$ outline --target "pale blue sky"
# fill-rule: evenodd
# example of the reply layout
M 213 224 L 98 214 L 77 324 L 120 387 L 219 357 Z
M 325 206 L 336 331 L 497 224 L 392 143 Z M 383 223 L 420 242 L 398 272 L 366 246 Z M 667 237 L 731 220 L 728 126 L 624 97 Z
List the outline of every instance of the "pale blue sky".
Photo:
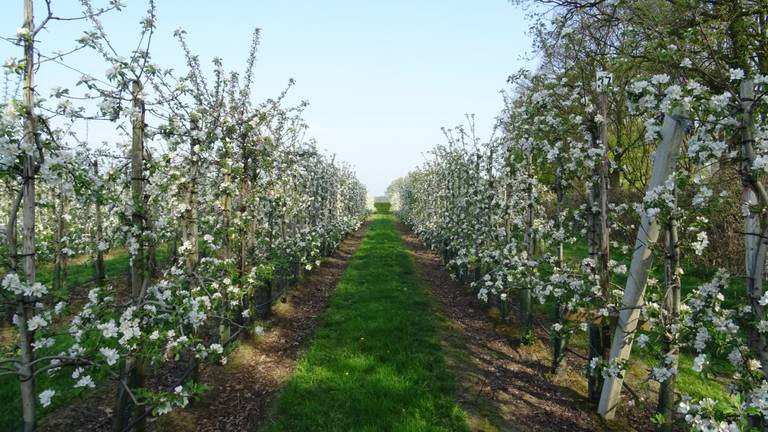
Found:
M 182 68 L 182 58 L 171 32 L 180 26 L 188 31 L 190 45 L 206 64 L 215 56 L 223 57 L 226 69 L 242 69 L 254 26 L 262 28 L 262 41 L 256 69 L 256 99 L 277 95 L 291 77 L 297 80 L 290 101 L 308 100 L 310 104 L 305 116 L 319 147 L 352 164 L 372 194 L 382 194 L 392 179 L 406 174 L 424 160 L 422 154 L 443 141 L 440 126 L 452 126 L 464 121 L 464 113 L 476 113 L 480 134 L 485 137 L 502 106 L 500 94 L 507 76 L 521 67 L 533 65 L 523 60 L 531 44 L 523 11 L 504 0 L 394 0 L 386 1 L 314 0 L 158 0 L 158 29 L 153 46 L 153 61 L 164 67 Z M 125 0 L 128 9 L 105 20 L 110 33 L 127 50 L 135 43 L 139 18 L 147 7 L 144 0 Z M 53 23 L 48 33 L 41 36 L 40 50 L 48 52 L 68 46 L 84 27 L 83 23 Z M 39 78 L 40 91 L 44 94 L 54 85 L 72 86 L 78 75 L 50 62 L 44 67 Z M 0 33 L 11 37 L 22 22 L 22 0 L 1 0 L 3 13 L 0 17 Z M 66 62 L 94 76 L 102 76 L 106 68 L 92 56 L 77 55 Z M 55 11 L 61 15 L 76 15 L 80 9 L 78 0 L 53 0 Z M 21 56 L 20 49 L 0 40 L 0 59 Z M 91 126 L 91 139 L 110 139 L 109 127 Z

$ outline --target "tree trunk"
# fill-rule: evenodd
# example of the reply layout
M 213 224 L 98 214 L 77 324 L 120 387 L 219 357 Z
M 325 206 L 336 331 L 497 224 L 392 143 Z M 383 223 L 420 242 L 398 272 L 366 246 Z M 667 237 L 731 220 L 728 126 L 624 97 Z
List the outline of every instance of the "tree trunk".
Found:
M 532 147 L 527 149 L 526 161 L 527 169 L 527 202 L 526 225 L 525 237 L 524 241 L 529 261 L 533 256 L 535 251 L 536 239 L 533 226 L 534 220 L 534 195 L 532 179 L 533 174 L 532 171 Z M 519 336 L 522 343 L 526 343 L 530 340 L 531 334 L 531 291 L 530 287 L 522 287 L 520 294 L 519 330 Z
M 232 258 L 231 220 L 232 206 L 232 199 L 230 190 L 232 178 L 231 173 L 231 157 L 229 144 L 225 142 L 224 167 L 224 180 L 225 190 L 222 198 L 223 224 L 224 243 L 223 248 L 223 257 L 226 261 Z M 221 321 L 219 325 L 219 338 L 222 344 L 229 339 L 231 332 L 230 323 Z M 235 316 L 230 318 L 238 319 L 237 315 L 240 315 L 242 311 L 236 311 Z M 242 290 L 242 281 L 238 277 L 238 285 Z
M 561 367 L 564 359 L 568 340 L 562 336 L 559 332 L 554 332 L 551 339 L 553 352 L 551 369 L 553 374 L 557 374 Z M 562 161 L 558 157 L 558 166 L 556 170 L 555 190 L 557 199 L 555 221 L 556 228 L 559 232 L 563 229 L 561 214 L 564 198 L 562 175 L 560 168 Z M 563 241 L 559 239 L 557 251 L 557 266 L 562 272 L 564 263 L 564 248 Z M 559 323 L 563 317 L 563 307 L 558 301 L 554 306 L 554 322 Z
M 600 192 L 601 182 L 594 177 L 599 177 L 599 163 L 593 167 L 593 176 L 588 198 L 588 226 L 587 231 L 588 253 L 593 265 L 590 283 L 602 286 L 600 261 L 601 219 L 600 215 L 601 211 Z M 602 347 L 601 324 L 591 321 L 588 325 L 588 357 L 590 361 L 596 358 L 602 359 Z M 599 389 L 602 379 L 598 370 L 588 369 L 588 398 L 590 402 L 596 402 L 599 397 Z M 598 148 L 600 141 L 594 128 L 591 136 L 593 148 Z M 600 297 L 592 293 L 592 300 L 597 305 L 603 304 Z
M 66 260 L 66 256 L 62 249 L 64 249 L 63 240 L 66 228 L 64 216 L 65 210 L 65 197 L 63 191 L 60 191 L 56 205 L 56 228 L 54 241 L 56 253 L 54 264 L 52 279 L 53 291 L 57 293 L 63 289 L 64 283 Z
M 197 134 L 200 130 L 198 114 L 193 112 L 190 118 L 190 129 L 192 133 L 189 150 L 188 168 L 189 174 L 185 189 L 185 199 L 186 209 L 182 226 L 182 239 L 185 250 L 185 277 L 190 290 L 196 289 L 199 285 L 197 272 L 200 259 L 199 246 L 199 222 L 198 183 L 200 172 L 200 156 L 198 152 L 203 143 L 197 138 Z M 193 354 L 189 352 L 189 362 L 192 369 L 191 380 L 199 381 L 199 364 Z
M 198 200 L 197 183 L 199 174 L 200 164 L 199 156 L 197 150 L 200 144 L 195 137 L 190 143 L 190 151 L 187 169 L 188 169 L 189 175 L 185 185 L 185 198 L 186 209 L 184 215 L 184 222 L 182 225 L 182 240 L 186 251 L 185 256 L 185 268 L 187 281 L 191 289 L 197 286 L 197 280 L 195 275 L 199 261 L 199 239 L 198 216 Z M 193 135 L 199 128 L 198 122 L 193 118 L 191 124 L 191 128 Z
M 223 222 L 224 240 L 223 251 L 224 259 L 231 259 L 231 237 L 230 233 L 231 227 L 231 212 L 232 202 L 231 195 L 229 191 L 229 187 L 231 180 L 230 168 L 228 166 L 224 176 L 224 182 L 227 186 L 222 199 Z
M 17 228 L 18 212 L 22 202 L 23 196 L 23 191 L 19 191 L 15 196 L 9 211 L 8 222 L 6 226 L 6 234 L 8 245 L 8 272 L 18 274 L 18 255 Z M 13 307 L 8 307 L 6 310 L 6 321 L 9 326 L 13 324 L 12 318 L 14 313 L 16 312 Z
M 145 223 L 146 217 L 144 197 L 145 182 L 144 175 L 144 148 L 145 108 L 143 96 L 143 87 L 141 81 L 136 80 L 132 81 L 132 99 L 133 103 L 132 120 L 132 144 L 130 152 L 131 170 L 132 228 L 130 232 L 132 239 L 134 251 L 130 259 L 131 265 L 131 291 L 133 305 L 139 305 L 143 298 L 146 274 L 146 260 L 144 246 Z M 122 432 L 134 421 L 134 430 L 141 431 L 146 429 L 143 406 L 134 404 L 126 389 L 121 385 L 118 389 L 117 409 L 115 417 L 114 430 L 118 432 Z M 144 376 L 144 366 L 139 358 L 130 357 L 125 360 L 121 378 L 130 389 L 143 386 Z
M 101 246 L 104 241 L 103 224 L 103 213 L 101 204 L 102 200 L 102 191 L 100 187 L 96 194 L 94 202 L 95 222 L 95 241 L 96 245 L 95 262 L 95 276 L 97 284 L 101 285 L 104 281 L 106 277 L 104 258 L 104 252 Z M 93 166 L 95 177 L 99 178 L 98 160 L 94 160 Z
M 148 242 L 146 256 L 146 278 L 150 279 L 159 275 L 159 268 L 157 254 L 157 243 L 155 240 L 155 228 L 153 215 L 149 207 L 149 197 L 145 196 L 144 202 L 146 219 L 145 220 L 145 229 L 148 236 L 153 240 Z
M 680 311 L 681 294 L 679 249 L 677 220 L 672 216 L 666 227 L 665 281 L 666 285 L 666 290 L 663 314 L 663 321 L 665 332 L 663 336 L 663 347 L 664 357 L 661 362 L 665 368 L 673 368 L 677 371 L 678 365 L 679 347 L 676 333 L 671 332 L 671 326 L 677 323 Z M 660 432 L 671 432 L 673 427 L 675 408 L 675 391 L 676 373 L 660 384 L 657 412 L 664 417 L 664 421 L 657 427 Z
M 595 166 L 594 173 L 598 180 L 593 182 L 592 193 L 590 205 L 592 217 L 594 239 L 590 244 L 590 255 L 594 260 L 600 289 L 601 305 L 607 305 L 609 301 L 610 286 L 609 253 L 608 200 L 608 176 L 609 172 L 608 159 L 607 98 L 605 91 L 599 93 L 598 106 L 602 120 L 595 125 L 596 133 L 593 137 L 593 147 L 602 149 L 602 157 L 600 163 Z M 590 324 L 589 329 L 590 348 L 589 359 L 597 357 L 604 361 L 608 361 L 610 354 L 610 328 L 609 321 L 604 319 L 601 324 Z M 589 387 L 588 392 L 590 401 L 597 403 L 600 397 L 600 388 L 602 384 L 602 374 L 591 373 L 589 379 Z
M 178 240 L 179 234 L 177 229 L 173 229 L 173 232 L 167 246 L 168 250 L 169 260 L 171 263 L 175 263 L 178 258 Z
M 241 138 L 241 150 L 243 154 L 243 170 L 239 188 L 240 201 L 238 223 L 237 228 L 238 238 L 238 248 L 237 267 L 238 271 L 240 288 L 244 290 L 245 276 L 247 269 L 247 255 L 248 249 L 246 220 L 250 190 L 251 162 L 248 152 L 248 142 L 245 138 Z M 250 310 L 253 303 L 253 291 L 244 297 L 243 311 Z M 240 314 L 234 318 L 238 324 L 244 325 L 248 323 L 249 319 Z

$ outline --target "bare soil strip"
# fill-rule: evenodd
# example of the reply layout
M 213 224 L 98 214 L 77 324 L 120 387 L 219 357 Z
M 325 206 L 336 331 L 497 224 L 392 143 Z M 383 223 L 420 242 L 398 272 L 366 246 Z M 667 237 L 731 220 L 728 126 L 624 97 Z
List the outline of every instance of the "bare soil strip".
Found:
M 471 428 L 476 431 L 607 431 L 605 425 L 589 406 L 575 379 L 580 375 L 578 363 L 567 367 L 556 377 L 548 376 L 549 350 L 541 341 L 531 346 L 514 346 L 501 327 L 491 322 L 483 305 L 463 286 L 451 279 L 438 256 L 422 244 L 414 234 L 404 226 L 400 225 L 401 232 L 425 283 L 433 292 L 438 310 L 446 324 L 442 343 L 447 354 L 447 362 L 457 380 L 458 399 L 461 406 L 469 415 Z

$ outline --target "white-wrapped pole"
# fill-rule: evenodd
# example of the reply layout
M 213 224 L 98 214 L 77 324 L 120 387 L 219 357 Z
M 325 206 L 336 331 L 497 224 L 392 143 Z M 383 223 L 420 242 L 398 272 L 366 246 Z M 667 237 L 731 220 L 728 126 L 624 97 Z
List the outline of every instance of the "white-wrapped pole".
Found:
M 626 360 L 629 356 L 638 322 L 649 271 L 652 261 L 652 245 L 657 242 L 660 231 L 659 224 L 643 213 L 637 236 L 628 279 L 624 292 L 623 301 L 611 348 L 610 361 L 619 362 Z M 651 190 L 663 185 L 675 169 L 688 122 L 676 115 L 666 114 L 662 129 L 662 141 L 655 154 L 652 176 L 647 190 Z M 598 410 L 599 414 L 608 419 L 613 418 L 620 399 L 623 376 L 607 377 L 603 385 Z
M 743 197 L 743 201 L 747 209 L 744 219 L 744 228 L 746 276 L 747 299 L 757 323 L 764 314 L 765 308 L 759 301 L 763 296 L 763 291 L 766 256 L 765 232 L 766 228 L 765 217 L 763 210 L 767 201 L 764 187 L 760 181 L 753 176 L 753 167 L 756 156 L 754 145 L 755 140 L 753 106 L 755 97 L 754 86 L 754 81 L 750 79 L 744 79 L 740 85 L 741 117 L 741 128 L 740 137 L 741 141 Z M 747 328 L 749 349 L 759 358 L 764 373 L 768 372 L 768 341 L 763 333 L 758 330 L 756 326 L 752 325 Z
M 34 80 L 36 69 L 34 47 L 35 30 L 32 0 L 24 0 L 24 28 L 28 33 L 23 41 L 25 59 L 23 76 L 24 120 L 24 130 L 23 141 L 26 149 L 23 161 L 22 176 L 23 180 L 22 189 L 23 198 L 22 205 L 22 264 L 24 271 L 26 284 L 30 286 L 35 283 L 36 271 L 36 230 L 36 185 L 37 163 L 35 152 L 38 148 L 37 134 L 38 130 L 35 108 Z M 28 323 L 35 313 L 31 305 L 35 304 L 28 296 L 19 294 L 17 304 L 20 360 L 18 370 L 21 380 L 21 388 L 23 431 L 28 432 L 36 430 L 36 381 L 34 367 L 35 354 L 33 349 L 34 331 L 29 330 Z M 17 229 L 14 225 L 10 229 Z

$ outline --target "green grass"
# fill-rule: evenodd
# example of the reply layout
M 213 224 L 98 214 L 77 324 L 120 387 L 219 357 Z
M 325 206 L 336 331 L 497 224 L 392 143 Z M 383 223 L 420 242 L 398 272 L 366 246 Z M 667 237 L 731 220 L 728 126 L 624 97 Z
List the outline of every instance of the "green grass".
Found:
M 446 369 L 441 348 L 436 335 L 438 323 L 427 295 L 385 205 L 376 205 L 379 212 L 372 217 L 368 232 L 341 279 L 308 351 L 299 362 L 295 373 L 278 399 L 268 431 L 468 431 L 464 414 L 454 401 L 454 381 Z
M 693 356 L 687 353 L 680 354 L 677 381 L 678 390 L 696 399 L 711 398 L 715 400 L 727 400 L 729 393 L 722 381 L 714 377 L 699 373 L 693 371 Z M 720 362 L 712 369 L 721 371 L 731 367 L 724 365 L 722 360 L 712 359 L 713 362 Z
M 79 260 L 75 264 L 71 263 L 67 266 L 67 270 L 65 288 L 79 287 L 95 281 L 95 271 L 93 259 L 87 258 Z M 127 277 L 130 271 L 130 263 L 128 253 L 125 248 L 118 248 L 111 251 L 104 261 L 105 273 L 108 278 L 114 279 L 118 277 Z M 42 265 L 37 275 L 37 281 L 49 287 L 52 287 L 53 269 L 53 265 L 46 264 Z M 157 251 L 157 260 L 161 264 L 168 261 L 170 250 L 166 247 L 159 247 Z M 67 298 L 66 293 L 53 293 L 58 297 Z

